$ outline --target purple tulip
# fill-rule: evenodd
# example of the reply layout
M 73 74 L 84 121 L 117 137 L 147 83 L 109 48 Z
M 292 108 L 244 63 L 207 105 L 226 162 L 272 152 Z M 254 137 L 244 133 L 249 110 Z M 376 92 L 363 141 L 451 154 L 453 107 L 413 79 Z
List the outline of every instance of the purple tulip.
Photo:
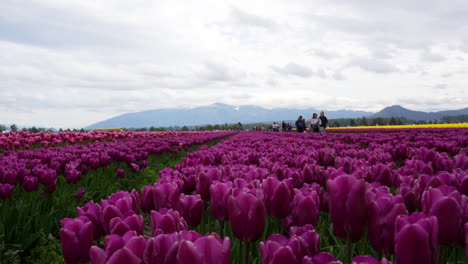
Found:
M 269 215 L 275 218 L 280 219 L 284 218 L 290 214 L 291 210 L 291 202 L 293 194 L 290 186 L 284 181 L 280 181 L 273 177 L 269 177 L 263 181 L 263 200 L 265 204 L 266 210 Z
M 144 250 L 143 259 L 144 263 L 154 263 L 169 264 L 176 263 L 177 252 L 179 247 L 178 241 L 180 240 L 179 233 L 173 233 L 171 234 L 160 234 L 155 237 L 149 239 Z
M 210 186 L 212 182 L 216 180 L 220 180 L 219 170 L 215 167 L 207 167 L 199 173 L 197 178 L 196 179 L 196 192 L 200 194 L 203 200 L 210 200 Z
M 187 230 L 187 224 L 185 220 L 180 216 L 178 211 L 170 209 L 163 208 L 158 211 L 151 211 L 151 225 L 153 233 L 153 236 L 163 233 L 167 233 L 165 234 L 176 232 L 183 230 Z
M 372 167 L 370 171 L 370 178 L 371 178 L 373 182 L 378 182 L 386 186 L 393 186 L 395 181 L 394 176 L 391 169 L 387 166 L 383 164 L 380 163 L 373 166 Z
M 132 172 L 138 172 L 140 169 L 139 165 L 135 164 L 136 163 L 131 163 L 130 166 L 129 166 Z
M 378 260 L 370 256 L 357 256 L 353 258 L 352 264 L 392 264 L 391 262 L 384 258 L 383 257 L 382 261 L 378 261 Z
M 101 222 L 102 214 L 102 209 L 100 205 L 95 203 L 93 202 L 95 201 L 89 201 L 89 202 L 85 204 L 85 206 L 77 208 L 77 212 L 79 216 L 84 216 L 86 217 L 92 222 L 93 226 L 93 235 L 94 239 L 98 239 L 102 234 L 103 233 L 102 220 Z
M 127 263 L 131 264 L 142 263 L 144 251 L 146 247 L 147 241 L 141 236 L 135 236 L 135 233 L 129 232 L 122 237 L 115 235 L 111 235 L 106 238 L 105 243 L 105 251 L 93 245 L 90 250 L 90 256 L 92 264 L 108 264 Z
M 394 251 L 394 232 L 395 221 L 398 215 L 407 215 L 408 213 L 403 202 L 403 198 L 399 195 L 393 196 L 387 193 L 380 193 L 369 203 L 369 209 L 368 236 L 372 246 L 378 251 L 380 252 L 392 254 Z
M 262 263 L 300 263 L 304 256 L 312 256 L 319 252 L 319 236 L 315 231 L 311 225 L 308 225 L 300 228 L 293 227 L 290 232 L 291 236 L 289 239 L 282 235 L 276 234 L 269 236 L 266 242 L 260 242 L 260 252 L 262 259 Z
M 12 196 L 13 192 L 15 186 L 10 184 L 4 184 L 0 183 L 0 199 L 4 199 L 4 200 L 8 199 Z
M 81 188 L 79 188 L 75 194 L 75 198 L 77 201 L 81 200 L 84 196 L 86 192 L 85 189 Z
M 232 182 L 224 182 L 226 183 L 216 181 L 211 184 L 210 189 L 210 194 L 211 198 L 210 205 L 210 209 L 211 215 L 215 218 L 224 221 L 229 219 L 228 211 L 228 199 L 231 194 L 232 190 Z
M 337 261 L 335 257 L 329 253 L 325 252 L 320 252 L 313 257 L 305 256 L 303 259 L 303 260 L 302 264 L 342 264 L 342 262 L 338 261 Z
M 124 178 L 125 176 L 125 170 L 120 168 L 118 169 L 117 170 L 117 178 Z
M 320 214 L 320 199 L 318 195 L 315 191 L 306 191 L 294 190 L 295 194 L 292 207 L 292 220 L 294 225 L 301 226 L 308 224 L 312 224 L 313 226 L 317 226 L 319 214 Z
M 437 218 L 433 216 L 428 217 L 423 213 L 415 213 L 408 216 L 404 215 L 401 215 L 397 217 L 395 225 L 395 250 L 396 262 L 400 264 L 423 263 L 433 264 L 437 263 L 438 225 Z
M 26 192 L 32 192 L 36 190 L 37 188 L 38 182 L 38 178 L 31 176 L 25 176 L 23 180 L 23 187 Z
M 135 214 L 123 218 L 117 217 L 111 219 L 109 223 L 110 233 L 110 234 L 123 235 L 129 231 L 134 231 L 139 235 L 143 235 L 144 227 L 144 223 L 143 216 Z
M 176 184 L 168 182 L 163 183 L 159 182 L 153 186 L 152 197 L 146 196 L 148 197 L 144 197 L 142 192 L 142 205 L 150 205 L 151 210 L 158 210 L 162 208 L 172 209 L 179 210 L 180 196 L 180 192 L 179 188 Z M 147 199 L 144 203 L 143 200 L 145 198 Z M 151 197 L 152 199 L 152 207 L 151 204 Z
M 438 220 L 438 238 L 439 242 L 446 245 L 450 245 L 457 242 L 458 235 L 462 225 L 462 217 L 463 211 L 460 202 L 461 197 L 456 189 L 445 185 L 437 188 L 429 188 L 429 190 L 424 192 L 421 200 L 423 212 L 430 216 L 436 216 Z
M 60 236 L 63 254 L 65 260 L 68 264 L 85 262 L 89 260 L 89 250 L 93 243 L 93 233 L 92 224 L 90 220 L 85 217 L 79 217 L 75 219 L 64 219 L 61 221 L 62 227 L 60 230 Z
M 363 232 L 367 222 L 366 190 L 366 186 L 364 181 L 356 179 L 355 177 L 347 175 L 341 175 L 334 179 L 327 182 L 327 186 L 329 197 L 329 208 L 331 219 L 333 223 L 333 230 L 334 234 L 344 240 L 347 240 L 348 233 L 352 243 L 359 240 Z
M 203 202 L 199 194 L 191 195 L 187 195 L 181 194 L 180 201 L 180 210 L 181 214 L 188 224 L 189 228 L 195 228 L 201 223 L 204 210 Z
M 252 194 L 245 191 L 241 191 L 236 195 L 231 195 L 228 200 L 229 219 L 233 234 L 238 238 L 245 241 L 252 242 L 258 240 L 261 236 L 263 234 L 266 220 L 266 210 L 263 201 Z
M 218 235 L 214 234 L 209 234 L 205 236 L 200 238 L 193 242 L 188 240 L 183 240 L 180 244 L 177 256 L 178 263 L 183 264 L 187 263 L 188 264 L 228 264 L 230 257 L 230 241 L 228 237 L 225 237 L 223 241 Z
M 319 234 L 315 231 L 313 226 L 308 224 L 301 227 L 290 227 L 290 241 L 296 242 L 297 248 L 293 247 L 293 251 L 295 252 L 296 256 L 301 256 L 299 259 L 306 255 L 313 256 L 319 252 L 320 248 L 320 239 Z M 290 242 L 290 244 L 295 244 L 293 243 Z

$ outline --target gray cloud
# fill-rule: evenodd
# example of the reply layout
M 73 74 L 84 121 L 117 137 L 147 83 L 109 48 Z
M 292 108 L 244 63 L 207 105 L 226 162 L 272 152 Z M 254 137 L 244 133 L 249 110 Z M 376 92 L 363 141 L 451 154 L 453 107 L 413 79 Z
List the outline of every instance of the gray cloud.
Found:
M 396 67 L 391 64 L 384 61 L 374 60 L 376 59 L 371 59 L 363 57 L 359 57 L 351 60 L 348 65 L 348 67 L 357 67 L 369 72 L 375 72 L 373 73 L 383 74 L 399 72 L 400 70 Z
M 271 30 L 276 30 L 279 26 L 275 21 L 271 19 L 246 12 L 238 8 L 233 8 L 231 9 L 230 18 L 230 22 L 236 24 L 240 26 L 253 27 L 263 28 Z
M 301 77 L 305 78 L 310 77 L 314 75 L 314 71 L 307 67 L 303 65 L 296 64 L 296 63 L 291 62 L 282 67 L 272 66 L 271 67 L 272 69 L 278 73 L 285 75 L 292 75 Z
M 442 62 L 446 60 L 447 59 L 443 56 L 439 54 L 434 53 L 426 50 L 421 55 L 421 60 L 431 62 Z

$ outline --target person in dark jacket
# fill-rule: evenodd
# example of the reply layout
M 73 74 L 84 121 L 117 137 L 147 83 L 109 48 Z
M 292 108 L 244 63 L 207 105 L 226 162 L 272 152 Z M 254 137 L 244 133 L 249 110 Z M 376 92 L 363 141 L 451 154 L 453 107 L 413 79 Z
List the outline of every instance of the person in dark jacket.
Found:
M 301 133 L 305 131 L 306 127 L 305 121 L 302 116 L 299 116 L 299 117 L 295 123 L 297 131 Z
M 319 116 L 320 122 L 319 130 L 321 133 L 325 133 L 326 128 L 328 123 L 328 121 L 327 117 L 325 117 L 323 110 L 320 114 L 320 118 Z

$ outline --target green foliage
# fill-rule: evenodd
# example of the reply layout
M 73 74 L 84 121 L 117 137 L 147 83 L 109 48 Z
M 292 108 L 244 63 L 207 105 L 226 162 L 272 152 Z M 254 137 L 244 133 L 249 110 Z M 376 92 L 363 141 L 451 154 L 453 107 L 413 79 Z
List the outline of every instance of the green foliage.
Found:
M 441 121 L 444 123 L 453 123 L 468 122 L 468 115 L 460 115 L 456 116 L 445 116 L 441 118 Z
M 14 132 L 17 132 L 18 131 L 18 127 L 14 124 L 13 124 L 10 126 L 10 130 Z

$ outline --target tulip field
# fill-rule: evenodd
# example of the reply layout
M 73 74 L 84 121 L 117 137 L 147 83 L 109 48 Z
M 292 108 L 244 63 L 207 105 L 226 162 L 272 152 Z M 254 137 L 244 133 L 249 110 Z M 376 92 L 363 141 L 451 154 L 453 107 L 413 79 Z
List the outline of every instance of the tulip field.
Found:
M 234 263 L 349 264 L 468 263 L 468 128 L 405 128 L 350 131 L 335 133 L 213 132 L 172 132 L 168 134 L 137 133 L 119 137 L 119 132 L 105 132 L 109 136 L 77 135 L 62 136 L 50 135 L 28 141 L 28 135 L 10 135 L 8 140 L 3 139 L 3 152 L 0 159 L 0 263 L 142 263 L 200 263 L 215 264 Z

